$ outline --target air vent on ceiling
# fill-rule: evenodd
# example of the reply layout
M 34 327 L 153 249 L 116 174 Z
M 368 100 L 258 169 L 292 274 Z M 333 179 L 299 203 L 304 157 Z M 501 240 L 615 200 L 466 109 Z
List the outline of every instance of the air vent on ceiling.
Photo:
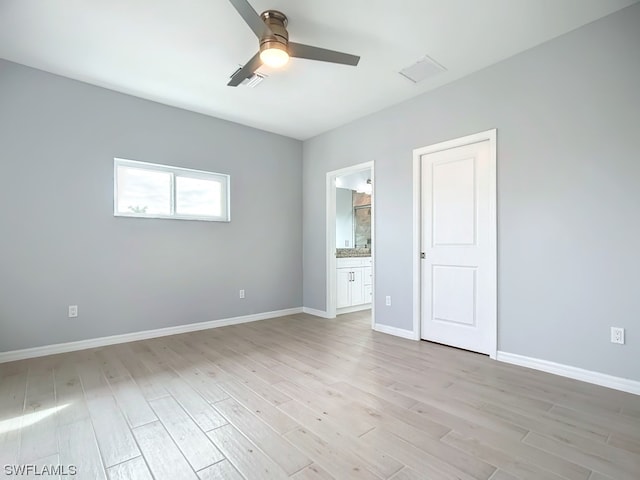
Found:
M 250 88 L 254 88 L 258 86 L 267 76 L 263 74 L 258 73 L 254 73 L 252 76 L 242 81 L 240 85 L 246 86 Z
M 414 64 L 401 70 L 399 73 L 403 76 L 415 83 L 420 82 L 441 72 L 447 69 L 428 56 L 426 56 Z

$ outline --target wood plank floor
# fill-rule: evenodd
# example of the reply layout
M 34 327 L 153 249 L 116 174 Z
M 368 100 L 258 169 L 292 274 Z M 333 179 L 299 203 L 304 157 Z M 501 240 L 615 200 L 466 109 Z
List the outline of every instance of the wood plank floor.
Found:
M 4 464 L 76 465 L 78 479 L 332 479 L 493 479 L 638 480 L 640 476 L 640 397 L 494 361 L 480 355 L 425 342 L 414 342 L 371 331 L 369 312 L 357 312 L 330 321 L 302 314 L 228 327 L 10 363 L 0 365 L 0 476 L 9 476 Z

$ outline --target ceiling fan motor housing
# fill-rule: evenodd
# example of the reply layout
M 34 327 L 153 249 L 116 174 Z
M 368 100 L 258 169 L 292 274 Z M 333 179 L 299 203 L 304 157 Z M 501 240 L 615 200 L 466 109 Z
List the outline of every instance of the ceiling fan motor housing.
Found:
M 286 29 L 287 21 L 287 17 L 281 12 L 274 10 L 267 10 L 260 15 L 262 19 L 269 28 L 273 34 L 269 33 L 262 36 L 260 40 L 260 51 L 271 49 L 273 48 L 287 51 L 288 41 L 288 33 Z

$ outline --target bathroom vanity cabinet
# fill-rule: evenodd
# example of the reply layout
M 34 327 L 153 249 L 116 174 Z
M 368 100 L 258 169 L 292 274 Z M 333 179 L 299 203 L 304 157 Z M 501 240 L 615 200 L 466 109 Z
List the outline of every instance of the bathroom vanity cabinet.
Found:
M 336 277 L 337 289 L 336 307 L 339 309 L 344 309 L 360 306 L 364 308 L 371 304 L 372 298 L 372 266 L 371 257 L 347 257 L 345 258 L 337 258 L 336 263 L 337 273 Z

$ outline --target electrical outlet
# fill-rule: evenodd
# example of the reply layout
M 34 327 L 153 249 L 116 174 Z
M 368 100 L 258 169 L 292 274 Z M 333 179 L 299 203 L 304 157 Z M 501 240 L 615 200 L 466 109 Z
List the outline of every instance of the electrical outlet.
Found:
M 243 289 L 239 290 L 239 297 L 240 299 L 244 299 L 245 297 L 245 291 L 246 290 Z
M 391 306 L 391 296 L 386 296 L 385 302 L 386 306 Z
M 623 344 L 625 343 L 624 334 L 624 328 L 618 327 L 611 327 L 611 342 L 614 343 L 619 344 Z
M 73 318 L 78 317 L 78 306 L 76 305 L 69 305 L 68 308 L 68 316 L 69 318 Z

